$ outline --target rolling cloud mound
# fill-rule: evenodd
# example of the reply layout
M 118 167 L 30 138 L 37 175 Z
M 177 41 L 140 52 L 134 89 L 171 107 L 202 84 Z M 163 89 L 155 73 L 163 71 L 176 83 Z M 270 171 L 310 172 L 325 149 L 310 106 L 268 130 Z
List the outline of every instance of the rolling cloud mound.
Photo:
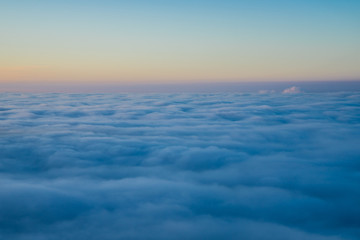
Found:
M 263 93 L 259 94 L 30 94 L 0 93 L 0 239 L 25 240 L 53 240 L 76 239 L 81 240 L 154 239 L 291 239 L 330 240 L 360 239 L 360 92 L 326 93 L 303 93 L 294 88 L 295 94 Z

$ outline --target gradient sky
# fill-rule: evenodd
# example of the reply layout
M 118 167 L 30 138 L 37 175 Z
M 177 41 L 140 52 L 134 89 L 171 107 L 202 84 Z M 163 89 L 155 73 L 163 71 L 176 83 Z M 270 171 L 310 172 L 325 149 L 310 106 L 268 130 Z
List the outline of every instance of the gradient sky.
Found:
M 104 0 L 64 0 L 58 1 L 32 0 L 0 1 L 0 83 L 27 82 L 122 82 L 130 83 L 145 82 L 182 82 L 225 81 L 316 80 L 339 80 L 360 79 L 360 0 L 294 0 L 290 1 L 230 0 L 184 0 L 180 1 L 150 0 L 130 0 L 126 1 Z

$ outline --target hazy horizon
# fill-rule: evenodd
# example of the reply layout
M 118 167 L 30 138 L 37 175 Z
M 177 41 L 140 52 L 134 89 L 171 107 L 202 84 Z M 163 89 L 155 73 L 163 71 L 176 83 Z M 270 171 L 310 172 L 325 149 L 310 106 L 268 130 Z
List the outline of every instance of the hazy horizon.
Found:
M 257 92 L 280 93 L 284 90 L 291 87 L 297 87 L 302 91 L 310 93 L 321 92 L 360 91 L 360 80 L 347 81 L 341 80 L 343 81 L 277 81 L 255 82 L 216 82 L 206 83 L 202 82 L 184 83 L 134 83 L 93 83 L 89 84 L 75 83 L 39 83 L 0 83 L 0 92 L 20 92 L 39 93 L 43 92 L 66 93 L 186 93 L 197 92 L 201 93 L 232 92 L 244 93 L 249 92 Z

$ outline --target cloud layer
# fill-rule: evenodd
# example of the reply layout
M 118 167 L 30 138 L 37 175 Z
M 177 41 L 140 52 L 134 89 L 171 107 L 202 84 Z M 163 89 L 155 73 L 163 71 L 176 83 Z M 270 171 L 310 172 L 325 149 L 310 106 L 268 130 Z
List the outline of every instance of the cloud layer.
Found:
M 360 93 L 319 93 L 277 94 L 265 92 L 261 94 L 23 94 L 1 93 L 0 99 L 0 239 L 26 240 L 95 239 L 269 239 L 306 239 L 327 240 L 360 238 L 360 102 Z

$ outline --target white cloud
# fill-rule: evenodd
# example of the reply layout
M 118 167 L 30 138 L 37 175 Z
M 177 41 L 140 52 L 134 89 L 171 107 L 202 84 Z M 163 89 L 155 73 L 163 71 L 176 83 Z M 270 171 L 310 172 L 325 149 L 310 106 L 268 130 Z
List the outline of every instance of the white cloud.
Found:
M 296 94 L 301 92 L 300 88 L 299 88 L 295 86 L 288 88 L 282 91 L 284 92 L 281 93 L 288 94 Z

